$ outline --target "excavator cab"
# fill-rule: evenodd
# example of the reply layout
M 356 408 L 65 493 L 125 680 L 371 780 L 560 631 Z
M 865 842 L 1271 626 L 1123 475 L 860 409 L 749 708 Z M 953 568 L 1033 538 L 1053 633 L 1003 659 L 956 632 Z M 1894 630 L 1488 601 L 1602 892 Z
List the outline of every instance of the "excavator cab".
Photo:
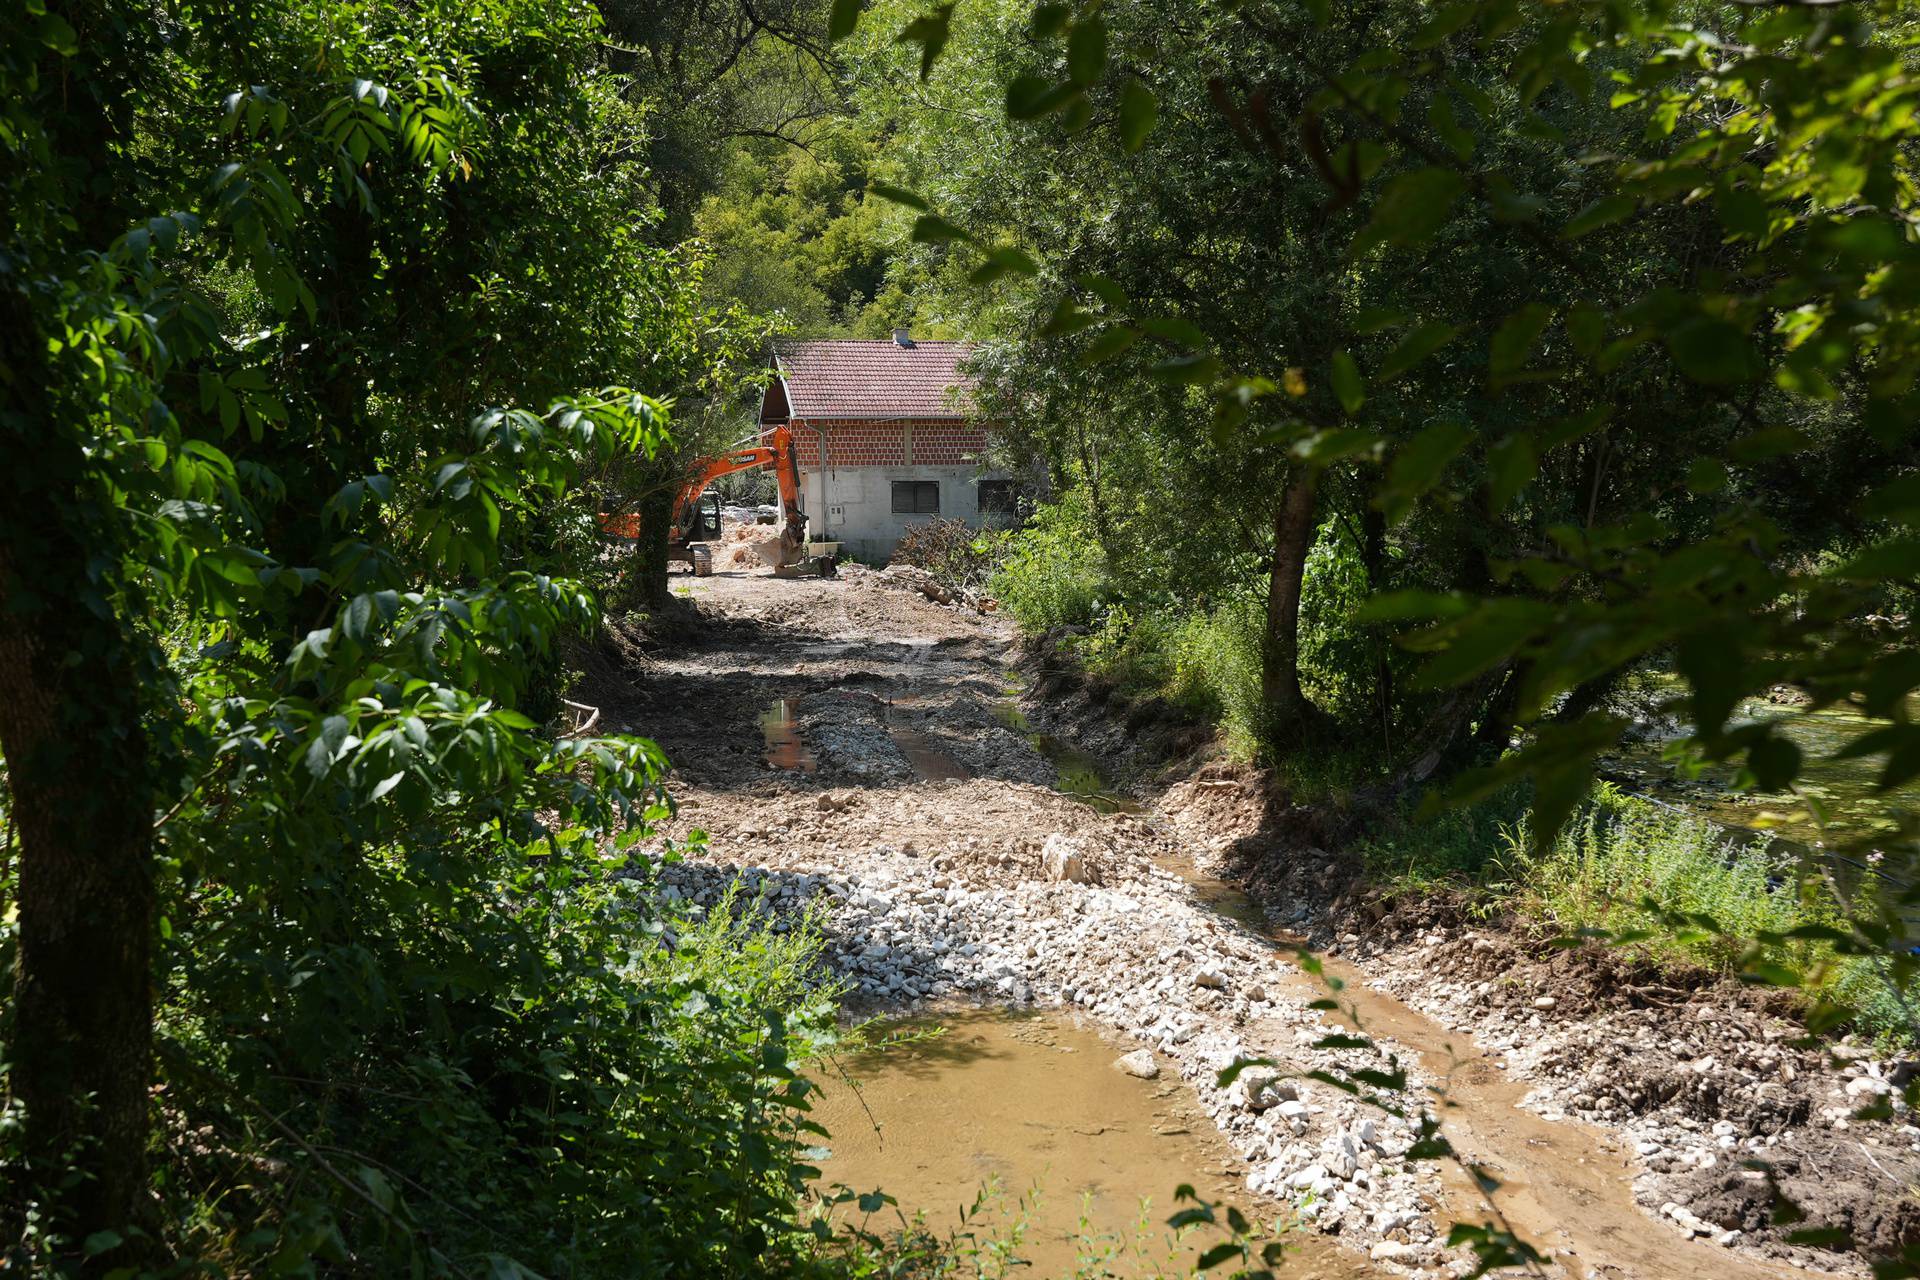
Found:
M 720 495 L 713 491 L 707 491 L 699 496 L 689 513 L 689 523 L 685 533 L 686 540 L 692 542 L 716 541 L 720 538 L 722 529 L 722 505 Z

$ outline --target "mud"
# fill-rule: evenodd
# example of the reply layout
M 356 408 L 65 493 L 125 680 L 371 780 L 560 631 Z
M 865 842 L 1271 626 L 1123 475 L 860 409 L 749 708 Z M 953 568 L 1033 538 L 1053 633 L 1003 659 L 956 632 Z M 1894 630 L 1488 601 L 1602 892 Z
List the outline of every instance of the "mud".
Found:
M 1036 1276 L 1063 1276 L 1082 1268 L 1130 1275 L 1189 1255 L 1220 1237 L 1202 1232 L 1179 1242 L 1165 1226 L 1176 1185 L 1188 1184 L 1209 1203 L 1239 1199 L 1238 1161 L 1179 1082 L 1139 1079 L 1113 1069 L 1117 1048 L 1087 1018 L 1035 1009 L 958 1011 L 886 1024 L 886 1033 L 941 1031 L 933 1040 L 838 1061 L 813 1076 L 824 1092 L 813 1113 L 835 1135 L 818 1163 L 820 1191 L 883 1189 L 896 1203 L 868 1215 L 842 1204 L 835 1213 L 873 1233 L 913 1228 L 982 1245 L 1017 1234 L 1017 1251 Z M 1309 1269 L 1328 1280 L 1369 1274 L 1365 1266 L 1316 1235 L 1284 1231 L 1289 1273 Z
M 831 963 L 861 1009 L 956 1018 L 978 1004 L 1072 1009 L 1124 1045 L 1146 1046 L 1167 1069 L 1157 1086 L 1206 1118 L 1229 1153 L 1240 1205 L 1264 1220 L 1295 1221 L 1377 1274 L 1458 1275 L 1472 1262 L 1441 1244 L 1448 1222 L 1488 1213 L 1462 1174 L 1404 1158 L 1418 1128 L 1306 1078 L 1309 1072 L 1350 1070 L 1371 1052 L 1317 1046 L 1339 1024 L 1310 1007 L 1324 993 L 1291 963 L 1286 931 L 1324 929 L 1353 872 L 1261 778 L 1189 750 L 1177 781 L 1156 772 L 1155 752 L 1188 743 L 1191 732 L 1161 710 L 1108 706 L 1064 675 L 1016 671 L 1015 634 L 1000 617 L 940 604 L 877 573 L 801 583 L 725 572 L 689 583 L 697 613 L 625 665 L 603 664 L 577 698 L 605 707 L 613 725 L 654 735 L 676 765 L 671 785 L 681 811 L 666 834 L 709 833 L 705 855 L 659 873 L 672 893 L 709 905 L 736 875 L 776 914 L 825 905 Z M 1694 1186 L 1700 1144 L 1647 1149 L 1632 1113 L 1571 1106 L 1560 1080 L 1586 1062 L 1630 1079 L 1635 1066 L 1601 1058 L 1613 1032 L 1602 1022 L 1568 1019 L 1564 1035 L 1538 1036 L 1532 991 L 1515 996 L 1505 1023 L 1464 966 L 1487 961 L 1480 934 L 1407 922 L 1403 938 L 1384 925 L 1372 950 L 1350 931 L 1330 939 L 1366 968 L 1348 985 L 1364 1031 L 1408 1066 L 1414 1100 L 1429 1099 L 1462 1151 L 1501 1181 L 1493 1204 L 1554 1256 L 1549 1275 L 1764 1277 L 1794 1274 L 1749 1247 L 1786 1248 L 1750 1222 L 1758 1210 L 1714 1183 Z M 936 1125 L 909 1143 L 919 1179 L 974 1177 L 979 1149 L 1025 1169 L 1040 1152 L 1042 1130 L 1006 1119 L 969 1147 Z M 1214 1073 L 1245 1056 L 1278 1062 L 1275 1081 L 1221 1088 Z M 1026 1050 L 1009 1055 L 1011 1095 L 1037 1086 L 1051 1060 Z M 978 1065 L 957 1065 L 914 1104 L 932 1114 Z M 1720 1152 L 1722 1182 L 1734 1165 L 1720 1134 L 1696 1118 L 1696 1135 Z M 1905 1193 L 1884 1183 L 1848 1187 L 1868 1206 Z M 1791 1261 L 1854 1270 L 1851 1255 L 1796 1253 Z M 1776 1116 L 1775 1146 L 1797 1131 L 1792 1107 Z M 925 1180 L 903 1203 L 954 1190 Z M 1128 747 L 1128 720 L 1155 748 Z M 1047 688 L 1066 691 L 1066 716 L 1047 700 Z M 1184 1174 L 1168 1170 L 1156 1192 L 1163 1197 Z M 1023 717 L 1008 701 L 1024 677 Z M 1835 1089 L 1846 1077 L 1808 1068 Z M 1855 1215 L 1898 1224 L 1899 1212 Z

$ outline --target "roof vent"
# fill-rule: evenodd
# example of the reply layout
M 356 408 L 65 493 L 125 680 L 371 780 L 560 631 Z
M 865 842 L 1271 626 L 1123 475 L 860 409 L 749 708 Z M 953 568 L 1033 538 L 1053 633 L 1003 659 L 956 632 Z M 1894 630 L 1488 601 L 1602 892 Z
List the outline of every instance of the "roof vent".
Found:
M 908 328 L 898 327 L 893 329 L 893 340 L 896 345 L 903 348 L 914 348 L 915 343 L 911 336 Z

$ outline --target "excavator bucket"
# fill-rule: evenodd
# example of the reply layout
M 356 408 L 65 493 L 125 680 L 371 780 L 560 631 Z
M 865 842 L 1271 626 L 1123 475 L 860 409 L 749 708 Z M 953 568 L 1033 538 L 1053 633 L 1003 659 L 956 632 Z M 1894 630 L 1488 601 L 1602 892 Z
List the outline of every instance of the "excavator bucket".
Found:
M 789 524 L 778 539 L 754 544 L 754 550 L 764 563 L 768 564 L 777 570 L 797 563 L 805 557 L 804 528 Z

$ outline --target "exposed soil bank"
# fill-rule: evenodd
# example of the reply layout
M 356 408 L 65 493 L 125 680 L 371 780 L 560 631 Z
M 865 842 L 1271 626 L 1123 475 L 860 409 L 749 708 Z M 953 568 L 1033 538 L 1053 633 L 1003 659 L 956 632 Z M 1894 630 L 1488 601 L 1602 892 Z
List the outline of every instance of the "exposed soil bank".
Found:
M 1486 1213 L 1433 1163 L 1407 1160 L 1418 1123 L 1381 1112 L 1305 1075 L 1379 1063 L 1372 1051 L 1318 1043 L 1335 1025 L 1309 1006 L 1318 996 L 1263 921 L 1312 927 L 1336 868 L 1276 831 L 1264 802 L 1218 768 L 1181 782 L 1143 813 L 1099 813 L 1050 788 L 1055 769 L 1005 717 L 1014 636 L 1005 621 L 941 607 L 879 575 L 852 572 L 837 582 L 791 582 L 744 574 L 697 581 L 701 620 L 641 664 L 582 692 L 618 725 L 654 734 L 674 761 L 681 816 L 672 833 L 710 832 L 707 852 L 661 872 L 669 891 L 708 904 L 738 875 L 779 920 L 808 903 L 826 909 L 832 961 L 867 1010 L 922 1012 L 974 1003 L 1076 1007 L 1111 1035 L 1148 1048 L 1161 1077 L 1212 1119 L 1243 1178 L 1240 1203 L 1261 1219 L 1297 1218 L 1382 1274 L 1459 1274 L 1471 1262 L 1441 1244 L 1448 1222 Z M 1413 1097 L 1422 1099 L 1454 1069 L 1442 1046 L 1454 1040 L 1469 1064 L 1455 1075 L 1442 1118 L 1463 1149 L 1502 1173 L 1496 1202 L 1556 1255 L 1557 1275 L 1773 1277 L 1791 1272 L 1745 1255 L 1751 1232 L 1708 1234 L 1635 1210 L 1631 1135 L 1513 1106 L 1532 1082 L 1474 1055 L 1454 1028 L 1480 1029 L 1456 1018 L 1438 1022 L 1409 1006 L 1452 1007 L 1446 971 L 1429 965 L 1400 999 L 1362 989 L 1365 1029 L 1408 1066 Z M 1266 866 L 1262 912 L 1219 883 L 1188 883 L 1195 869 L 1231 866 Z M 1221 1090 L 1214 1073 L 1246 1056 L 1278 1063 Z M 920 1153 L 965 1172 L 965 1143 Z M 1185 1175 L 1169 1169 L 1162 1197 Z

